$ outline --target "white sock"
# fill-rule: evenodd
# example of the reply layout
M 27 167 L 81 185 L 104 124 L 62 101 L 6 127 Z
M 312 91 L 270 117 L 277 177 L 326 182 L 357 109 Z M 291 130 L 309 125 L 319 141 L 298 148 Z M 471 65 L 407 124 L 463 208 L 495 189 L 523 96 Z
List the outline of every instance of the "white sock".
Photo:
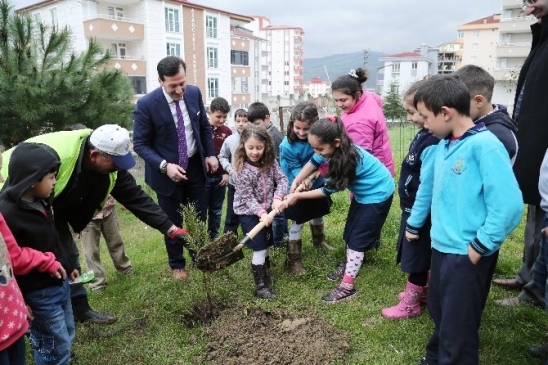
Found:
M 318 217 L 320 218 L 315 218 L 311 220 L 309 224 L 315 226 L 324 224 L 323 217 Z
M 253 254 L 252 261 L 252 265 L 263 265 L 265 264 L 265 260 L 268 253 L 268 249 L 264 249 L 266 250 L 256 251 L 254 251 Z
M 298 224 L 294 221 L 293 221 L 291 226 L 289 236 L 289 240 L 298 240 L 301 238 L 301 234 L 304 224 L 305 223 Z

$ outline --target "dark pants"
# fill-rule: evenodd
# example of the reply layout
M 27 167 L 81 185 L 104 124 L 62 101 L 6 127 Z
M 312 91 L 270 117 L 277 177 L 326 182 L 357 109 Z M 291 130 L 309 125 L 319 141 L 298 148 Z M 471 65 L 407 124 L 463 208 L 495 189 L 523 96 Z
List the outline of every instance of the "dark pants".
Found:
M 547 244 L 548 240 L 544 234 L 541 234 L 540 248 L 540 252 L 535 262 L 534 267 L 534 281 L 539 291 L 545 299 L 545 310 L 548 311 L 548 269 L 548 249 Z M 548 214 L 546 214 L 543 224 L 543 228 L 548 227 Z
M 226 186 L 218 186 L 222 179 L 221 173 L 216 175 L 208 175 L 206 180 L 205 197 L 206 200 L 205 205 L 207 210 L 209 238 L 212 240 L 218 236 L 221 221 L 223 204 L 226 192 Z
M 266 249 L 273 244 L 272 233 L 272 226 L 264 228 L 260 231 L 252 238 L 251 242 L 246 246 L 254 251 L 261 251 Z M 240 215 L 239 220 L 244 234 L 247 235 L 256 225 L 260 223 L 258 215 Z
M 431 365 L 474 365 L 479 363 L 479 332 L 481 317 L 490 288 L 491 281 L 498 258 L 498 251 L 490 256 L 482 257 L 475 266 L 466 255 L 446 254 L 432 249 L 431 271 L 428 301 L 428 310 L 435 325 L 434 331 L 427 345 L 427 363 Z
M 25 356 L 26 356 L 25 347 L 25 339 L 23 334 L 20 338 L 7 348 L 1 351 L 0 352 L 0 364 L 5 365 L 25 365 L 26 361 Z
M 273 241 L 275 245 L 283 245 L 284 237 L 288 235 L 288 222 L 283 212 L 274 217 L 274 220 L 272 225 L 273 237 Z
M 187 170 L 188 180 L 182 182 L 176 183 L 175 191 L 169 196 L 157 194 L 158 204 L 168 216 L 171 222 L 180 228 L 182 225 L 182 206 L 191 203 L 195 205 L 200 220 L 205 221 L 205 185 L 206 183 L 203 171 L 203 164 L 198 154 L 189 159 L 189 164 Z M 169 261 L 169 266 L 173 269 L 180 269 L 186 267 L 186 261 L 183 255 L 183 250 L 182 246 L 177 244 L 166 236 L 164 238 Z
M 228 183 L 227 204 L 226 216 L 225 218 L 224 233 L 231 232 L 235 233 L 237 236 L 238 232 L 239 220 L 238 215 L 235 214 L 233 208 L 235 189 L 234 185 Z

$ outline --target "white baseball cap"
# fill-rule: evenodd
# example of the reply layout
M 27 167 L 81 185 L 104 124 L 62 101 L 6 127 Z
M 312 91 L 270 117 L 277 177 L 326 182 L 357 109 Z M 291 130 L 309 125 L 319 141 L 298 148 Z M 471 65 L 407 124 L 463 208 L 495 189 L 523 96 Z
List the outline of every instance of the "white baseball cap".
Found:
M 111 156 L 112 160 L 117 167 L 123 170 L 129 169 L 135 166 L 136 163 L 130 151 L 130 140 L 129 133 L 126 129 L 114 124 L 106 124 L 94 130 L 90 136 L 90 140 L 97 150 L 104 152 Z

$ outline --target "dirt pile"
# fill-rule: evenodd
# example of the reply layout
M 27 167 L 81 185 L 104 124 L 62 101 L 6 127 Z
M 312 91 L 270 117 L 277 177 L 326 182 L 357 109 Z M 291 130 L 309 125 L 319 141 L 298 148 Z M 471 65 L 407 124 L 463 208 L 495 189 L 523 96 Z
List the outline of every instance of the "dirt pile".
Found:
M 311 313 L 296 315 L 288 314 L 280 311 L 268 312 L 259 308 L 247 309 L 238 309 L 230 308 L 224 310 L 215 323 L 204 329 L 204 334 L 208 341 L 203 353 L 198 357 L 198 361 L 215 365 L 250 364 L 289 364 L 293 365 L 330 364 L 337 364 L 344 363 L 345 354 L 349 347 L 347 335 L 336 331 L 315 314 Z

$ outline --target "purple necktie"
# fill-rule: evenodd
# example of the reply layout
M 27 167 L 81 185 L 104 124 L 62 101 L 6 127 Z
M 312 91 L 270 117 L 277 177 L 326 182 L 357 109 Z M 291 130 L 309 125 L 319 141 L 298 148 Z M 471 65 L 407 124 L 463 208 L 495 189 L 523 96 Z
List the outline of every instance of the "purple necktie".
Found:
M 182 168 L 186 170 L 188 166 L 188 156 L 186 136 L 184 121 L 182 112 L 178 101 L 174 101 L 176 106 L 177 122 L 178 145 L 179 159 L 179 164 Z

